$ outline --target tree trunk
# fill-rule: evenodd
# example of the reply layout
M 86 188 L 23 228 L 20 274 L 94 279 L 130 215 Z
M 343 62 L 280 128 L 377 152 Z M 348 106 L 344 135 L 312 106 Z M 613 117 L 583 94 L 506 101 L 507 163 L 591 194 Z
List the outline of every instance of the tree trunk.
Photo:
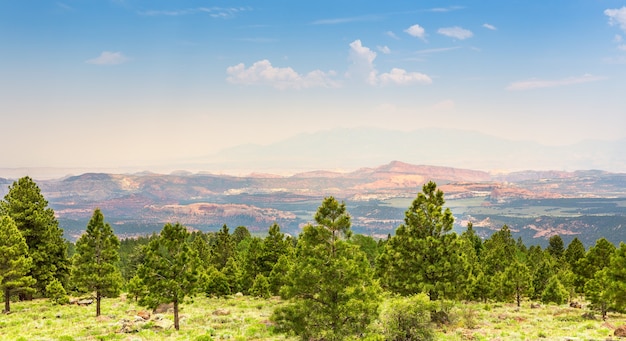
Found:
M 10 311 L 10 293 L 9 289 L 5 289 L 4 294 L 5 306 L 4 313 L 9 313 Z
M 176 330 L 178 331 L 179 329 L 179 323 L 178 306 L 178 301 L 176 300 L 172 303 L 174 303 L 174 325 Z
M 101 296 L 99 291 L 96 291 L 96 317 L 100 316 L 101 312 Z

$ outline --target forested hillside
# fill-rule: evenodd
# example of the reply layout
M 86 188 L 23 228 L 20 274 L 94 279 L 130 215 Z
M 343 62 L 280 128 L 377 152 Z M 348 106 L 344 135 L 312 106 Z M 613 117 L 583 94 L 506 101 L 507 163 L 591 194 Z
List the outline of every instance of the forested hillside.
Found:
M 454 217 L 446 202 L 443 191 L 432 181 L 424 185 L 405 211 L 403 222 L 385 238 L 377 239 L 353 232 L 351 215 L 347 205 L 332 196 L 324 197 L 309 223 L 296 236 L 285 235 L 278 223 L 270 224 L 268 235 L 252 235 L 246 226 L 232 228 L 226 225 L 216 232 L 193 231 L 178 222 L 165 223 L 159 234 L 119 241 L 107 220 L 105 210 L 95 209 L 84 233 L 74 245 L 65 241 L 53 211 L 32 179 L 25 177 L 13 183 L 0 206 L 0 251 L 2 262 L 0 280 L 6 314 L 21 301 L 46 297 L 59 304 L 67 304 L 70 297 L 92 297 L 95 302 L 94 316 L 110 313 L 101 309 L 100 300 L 118 296 L 123 291 L 140 305 L 150 309 L 170 304 L 174 330 L 180 330 L 180 312 L 193 296 L 222 297 L 241 295 L 267 299 L 280 296 L 283 302 L 273 310 L 266 324 L 278 335 L 291 335 L 306 340 L 340 340 L 368 337 L 373 340 L 433 339 L 436 326 L 451 325 L 451 302 L 513 303 L 519 307 L 527 302 L 559 305 L 584 300 L 591 311 L 606 319 L 609 312 L 622 312 L 626 307 L 626 289 L 623 265 L 626 260 L 626 244 L 615 245 L 602 237 L 587 249 L 577 237 L 567 244 L 558 233 L 550 237 L 547 247 L 528 245 L 520 238 L 515 238 L 506 223 L 487 238 L 480 238 L 470 221 L 460 234 L 454 231 Z

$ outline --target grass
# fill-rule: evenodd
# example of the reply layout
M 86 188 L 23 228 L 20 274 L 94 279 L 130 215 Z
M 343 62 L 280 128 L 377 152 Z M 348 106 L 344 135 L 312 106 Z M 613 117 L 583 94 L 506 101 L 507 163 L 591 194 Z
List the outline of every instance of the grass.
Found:
M 236 297 L 224 299 L 199 297 L 181 306 L 181 326 L 178 332 L 171 327 L 173 318 L 171 312 L 160 315 L 165 322 L 165 330 L 152 313 L 151 321 L 133 324 L 136 332 L 128 333 L 120 332 L 125 322 L 132 324 L 138 311 L 145 309 L 134 302 L 123 298 L 103 300 L 102 316 L 95 318 L 95 306 L 81 307 L 74 305 L 57 306 L 45 299 L 12 303 L 12 314 L 0 315 L 0 340 L 52 340 L 56 341 L 103 340 L 196 340 L 200 341 L 219 340 L 296 340 L 274 332 L 269 319 L 274 308 L 283 303 L 277 298 L 266 300 L 248 297 Z M 543 305 L 537 309 L 532 309 L 527 301 L 519 310 L 514 304 L 492 303 L 458 303 L 450 309 L 451 323 L 436 328 L 436 340 L 601 340 L 614 339 L 613 332 L 616 327 L 626 324 L 626 314 L 609 314 L 608 320 L 588 320 L 581 317 L 587 310 L 570 308 L 566 305 Z

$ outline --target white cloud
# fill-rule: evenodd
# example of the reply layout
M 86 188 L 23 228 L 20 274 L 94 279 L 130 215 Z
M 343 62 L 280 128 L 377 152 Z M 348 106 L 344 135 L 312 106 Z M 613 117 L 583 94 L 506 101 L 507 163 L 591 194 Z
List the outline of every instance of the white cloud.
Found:
M 304 75 L 297 72 L 290 67 L 275 67 L 267 60 L 260 60 L 248 67 L 242 63 L 228 67 L 226 71 L 228 75 L 227 81 L 233 84 L 250 85 L 268 85 L 278 89 L 299 89 L 317 87 L 325 87 L 330 88 L 339 86 L 340 82 L 335 79 L 336 73 L 332 71 L 328 72 L 316 70 Z M 360 40 L 356 40 L 349 44 L 350 48 L 348 60 L 351 62 L 344 76 L 374 86 L 397 85 L 428 84 L 432 83 L 432 79 L 427 75 L 416 72 L 408 72 L 404 69 L 394 68 L 388 73 L 380 74 L 373 64 L 378 54 L 362 44 Z M 378 49 L 388 50 L 387 46 Z
M 228 79 L 229 83 L 247 85 L 269 85 L 278 89 L 296 89 L 316 87 L 337 87 L 338 83 L 331 78 L 336 75 L 334 72 L 325 72 L 318 70 L 312 71 L 305 75 L 301 75 L 289 67 L 282 68 L 272 66 L 268 60 L 261 60 L 256 62 L 248 68 L 242 63 L 227 68 Z
M 442 13 L 454 11 L 459 10 L 465 8 L 461 6 L 450 6 L 448 7 L 444 7 L 432 8 L 426 11 L 431 12 L 437 12 Z
M 381 53 L 386 54 L 390 54 L 391 52 L 390 48 L 387 46 L 377 46 L 377 48 Z
M 419 50 L 414 53 L 418 54 L 426 54 L 437 53 L 455 50 L 462 48 L 458 46 L 453 46 L 455 47 L 436 48 L 432 49 L 425 49 Z
M 490 30 L 496 30 L 498 29 L 494 26 L 490 24 L 486 23 L 481 26 Z
M 351 78 L 360 78 L 365 80 L 369 84 L 374 85 L 377 81 L 377 72 L 373 63 L 377 55 L 376 53 L 367 47 L 363 46 L 360 40 L 354 40 L 350 45 L 349 59 L 351 62 L 347 76 Z
M 401 39 L 395 34 L 395 33 L 391 31 L 387 31 L 385 34 L 390 37 L 397 40 Z
M 376 21 L 381 19 L 377 16 L 359 16 L 355 17 L 336 18 L 330 19 L 323 19 L 314 21 L 312 24 L 317 25 L 331 25 L 348 23 L 357 22 L 361 22 Z
M 461 40 L 463 40 L 469 38 L 473 36 L 473 33 L 470 31 L 457 26 L 453 27 L 440 28 L 437 32 L 443 35 Z
M 419 83 L 426 84 L 432 83 L 432 79 L 428 76 L 424 74 L 416 72 L 407 72 L 406 70 L 398 68 L 393 68 L 390 72 L 381 74 L 380 75 L 374 64 L 377 54 L 366 46 L 363 46 L 360 40 L 356 40 L 350 44 L 350 54 L 349 58 L 351 65 L 346 75 L 350 78 L 359 79 L 370 85 L 410 85 Z
M 626 44 L 620 44 L 619 46 L 618 44 L 618 49 L 622 51 L 626 51 Z
M 421 38 L 419 39 L 425 40 L 425 29 L 419 25 L 415 24 L 403 31 L 410 35 L 414 37 Z
M 120 52 L 103 51 L 98 57 L 84 61 L 89 64 L 100 65 L 116 65 L 124 63 L 129 60 L 129 59 Z
M 406 70 L 397 68 L 393 68 L 389 73 L 384 73 L 380 75 L 379 80 L 381 85 L 395 84 L 400 85 L 408 85 L 417 83 L 430 84 L 432 83 L 432 79 L 428 76 L 424 74 L 415 72 L 407 72 Z
M 623 7 L 619 9 L 606 9 L 604 12 L 605 15 L 609 17 L 609 24 L 612 25 L 619 25 L 622 30 L 626 32 L 626 6 Z
M 577 77 L 570 77 L 562 79 L 556 80 L 549 80 L 533 79 L 525 81 L 520 81 L 511 83 L 506 89 L 514 91 L 527 90 L 539 88 L 547 88 L 565 86 L 585 83 L 598 81 L 607 79 L 606 77 L 594 76 L 589 74 L 585 74 L 585 75 Z
M 196 8 L 192 8 L 172 10 L 151 10 L 139 12 L 140 15 L 151 16 L 178 16 L 202 13 L 208 14 L 210 17 L 217 18 L 229 18 L 233 17 L 239 13 L 250 10 L 250 8 L 242 7 L 200 7 Z
M 614 42 L 617 42 L 618 43 L 622 41 L 623 39 L 621 35 L 617 34 L 616 34 L 614 38 Z

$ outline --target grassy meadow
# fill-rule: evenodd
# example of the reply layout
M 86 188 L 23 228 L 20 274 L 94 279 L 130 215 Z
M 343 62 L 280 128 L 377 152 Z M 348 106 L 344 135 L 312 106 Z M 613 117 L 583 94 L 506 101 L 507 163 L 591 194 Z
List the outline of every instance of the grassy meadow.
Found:
M 278 297 L 267 300 L 244 296 L 218 299 L 199 296 L 181 306 L 181 328 L 178 332 L 173 329 L 173 313 L 151 314 L 150 319 L 145 321 L 136 315 L 145 309 L 128 298 L 103 299 L 102 316 L 95 318 L 95 306 L 55 305 L 45 299 L 12 303 L 10 314 L 0 315 L 0 340 L 57 340 L 61 341 L 82 340 L 297 340 L 295 338 L 274 332 L 269 318 L 274 307 L 283 303 Z M 528 301 L 519 309 L 513 304 L 491 303 L 456 303 L 449 308 L 450 323 L 435 327 L 435 340 L 599 340 L 616 339 L 613 335 L 614 329 L 626 323 L 626 315 L 610 314 L 605 322 L 596 313 L 594 321 L 581 316 L 590 310 L 571 308 L 567 305 L 543 305 L 539 308 L 531 309 Z M 375 323 L 372 329 L 381 328 Z

